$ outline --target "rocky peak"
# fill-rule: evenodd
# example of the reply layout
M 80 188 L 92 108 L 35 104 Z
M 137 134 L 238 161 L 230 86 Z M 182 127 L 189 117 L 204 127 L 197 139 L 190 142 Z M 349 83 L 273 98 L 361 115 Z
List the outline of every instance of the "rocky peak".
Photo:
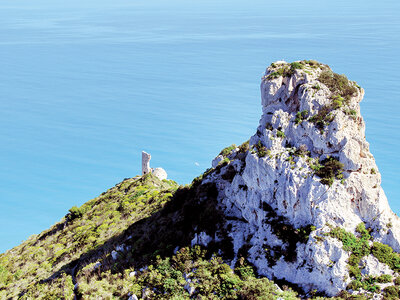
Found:
M 232 265 L 245 251 L 245 255 L 261 275 L 296 284 L 306 292 L 316 289 L 330 295 L 334 295 L 350 286 L 354 282 L 363 282 L 370 275 L 367 266 L 372 263 L 375 273 L 386 273 L 388 265 L 369 253 L 373 252 L 372 243 L 381 245 L 386 244 L 396 251 L 400 250 L 399 218 L 391 211 L 384 192 L 380 186 L 381 178 L 365 137 L 365 126 L 359 106 L 365 91 L 345 76 L 334 73 L 328 66 L 314 61 L 301 61 L 290 63 L 279 61 L 268 66 L 261 82 L 262 115 L 256 134 L 246 143 L 238 147 L 227 148 L 228 154 L 222 152 L 212 163 L 217 172 L 209 171 L 204 181 L 216 183 L 219 191 L 219 200 L 227 218 L 226 229 L 233 241 L 235 256 Z M 356 247 L 366 250 L 361 254 L 346 246 L 343 236 L 350 236 L 361 243 Z

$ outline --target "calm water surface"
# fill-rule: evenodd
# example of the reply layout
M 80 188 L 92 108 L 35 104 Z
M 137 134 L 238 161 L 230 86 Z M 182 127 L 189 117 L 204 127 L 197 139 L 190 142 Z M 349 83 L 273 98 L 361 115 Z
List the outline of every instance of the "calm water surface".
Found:
M 0 253 L 14 246 L 32 234 L 40 232 L 56 222 L 74 205 L 80 205 L 127 177 L 132 177 L 140 173 L 141 150 L 152 153 L 152 166 L 166 168 L 170 178 L 184 184 L 208 168 L 213 157 L 224 147 L 233 143 L 240 144 L 255 132 L 261 112 L 259 89 L 260 77 L 266 66 L 276 60 L 315 59 L 328 64 L 338 73 L 344 73 L 364 87 L 366 94 L 361 108 L 367 127 L 366 135 L 382 175 L 384 189 L 395 212 L 400 213 L 399 167 L 400 131 L 400 85 L 399 81 L 400 59 L 400 5 L 398 1 L 333 1 L 291 1 L 284 3 L 265 1 L 202 1 L 196 4 L 185 1 L 90 1 L 55 1 L 1 0 L 0 8 Z

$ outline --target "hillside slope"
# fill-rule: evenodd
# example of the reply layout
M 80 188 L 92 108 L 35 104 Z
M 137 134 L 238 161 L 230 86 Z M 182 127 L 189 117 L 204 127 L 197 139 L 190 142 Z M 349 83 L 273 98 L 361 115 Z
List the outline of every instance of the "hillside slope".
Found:
M 196 294 L 206 296 L 215 293 L 215 298 L 234 299 L 238 297 L 246 298 L 245 294 L 283 295 L 294 299 L 296 294 L 290 291 L 283 292 L 266 279 L 255 279 L 253 268 L 245 264 L 244 259 L 238 266 L 235 274 L 219 257 L 211 255 L 230 244 L 224 246 L 224 240 L 207 248 L 191 247 L 191 241 L 195 235 L 195 229 L 200 229 L 210 233 L 215 232 L 223 220 L 222 213 L 216 206 L 216 190 L 212 185 L 200 186 L 200 180 L 195 180 L 191 186 L 181 187 L 171 180 L 160 180 L 149 173 L 148 175 L 125 180 L 98 197 L 89 201 L 79 208 L 73 207 L 61 221 L 39 235 L 30 237 L 27 241 L 0 256 L 0 299 L 71 299 L 76 298 L 127 299 L 136 295 L 146 298 L 170 299 L 175 296 L 188 300 L 196 288 Z M 197 269 L 198 282 L 188 286 L 190 270 Z M 241 297 L 235 290 L 242 288 Z

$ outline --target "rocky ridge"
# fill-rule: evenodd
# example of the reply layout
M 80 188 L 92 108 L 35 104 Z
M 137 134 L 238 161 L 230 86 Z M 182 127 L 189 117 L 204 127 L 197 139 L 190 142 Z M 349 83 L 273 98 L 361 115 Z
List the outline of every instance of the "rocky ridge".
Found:
M 268 67 L 261 81 L 262 114 L 256 134 L 246 143 L 238 148 L 232 147 L 214 159 L 212 167 L 221 167 L 220 172 L 212 172 L 204 178 L 204 183 L 215 182 L 219 192 L 218 200 L 227 218 L 226 229 L 232 239 L 235 255 L 230 265 L 235 264 L 238 257 L 243 254 L 256 268 L 259 273 L 271 279 L 283 280 L 297 285 L 307 292 L 318 290 L 332 296 L 349 287 L 355 290 L 368 278 L 385 274 L 393 275 L 399 268 L 389 268 L 386 261 L 375 257 L 384 243 L 396 251 L 400 251 L 400 220 L 391 210 L 381 185 L 381 177 L 365 137 L 365 124 L 361 115 L 359 104 L 363 97 L 364 90 L 344 76 L 335 73 L 327 66 L 314 61 L 305 61 L 290 63 L 279 61 Z M 346 246 L 347 241 L 339 233 L 348 234 L 357 241 L 363 241 L 361 254 Z M 200 243 L 205 244 L 212 239 L 204 235 L 196 240 L 192 244 Z

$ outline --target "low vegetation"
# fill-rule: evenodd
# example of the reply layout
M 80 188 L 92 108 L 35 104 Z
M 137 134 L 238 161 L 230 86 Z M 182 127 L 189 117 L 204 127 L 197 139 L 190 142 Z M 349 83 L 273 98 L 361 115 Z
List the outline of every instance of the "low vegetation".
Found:
M 245 141 L 247 142 L 242 143 L 239 147 L 239 153 L 246 153 L 249 149 L 249 140 Z
M 223 149 L 223 150 L 218 154 L 223 156 L 225 157 L 229 155 L 234 149 L 236 149 L 237 146 L 234 144 L 231 145 Z
M 257 144 L 254 145 L 256 152 L 258 156 L 259 157 L 261 158 L 267 156 L 269 154 L 269 150 L 264 146 L 260 140 L 259 140 Z
M 48 230 L 0 256 L 0 298 L 43 299 L 90 299 L 98 298 L 107 299 L 127 299 L 130 295 L 145 296 L 150 299 L 189 299 L 193 297 L 212 299 L 269 299 L 280 297 L 287 299 L 296 299 L 296 293 L 290 290 L 282 292 L 274 283 L 265 278 L 257 278 L 253 268 L 245 262 L 245 258 L 240 258 L 233 272 L 223 261 L 233 257 L 231 238 L 222 236 L 220 241 L 210 243 L 206 249 L 194 248 L 189 247 L 195 231 L 202 231 L 211 235 L 224 226 L 224 218 L 216 203 L 217 191 L 215 185 L 194 181 L 190 186 L 180 187 L 173 181 L 161 181 L 150 174 L 143 176 L 125 180 L 111 189 L 80 207 L 72 207 L 65 218 Z M 305 233 L 301 230 L 293 233 L 302 240 Z M 176 249 L 181 249 L 175 254 Z
M 180 249 L 174 256 L 163 258 L 157 256 L 153 262 L 140 272 L 130 269 L 122 273 L 114 274 L 110 271 L 103 273 L 99 276 L 96 272 L 77 274 L 84 278 L 78 290 L 82 299 L 92 299 L 96 297 L 104 297 L 105 293 L 112 296 L 123 297 L 133 293 L 139 297 L 145 294 L 150 299 L 189 299 L 193 298 L 204 299 L 270 299 L 280 297 L 287 299 L 296 299 L 296 293 L 289 291 L 282 292 L 277 289 L 274 283 L 265 278 L 257 278 L 252 268 L 245 264 L 244 260 L 239 261 L 234 271 L 218 256 L 211 256 L 206 250 L 197 246 L 192 248 L 186 247 Z M 106 290 L 102 287 L 108 284 Z M 135 272 L 134 276 L 129 275 Z M 110 286 L 109 282 L 114 283 Z
M 265 78 L 269 80 L 280 77 L 291 77 L 297 69 L 304 69 L 304 72 L 308 73 L 312 69 L 319 68 L 322 70 L 317 79 L 321 83 L 325 85 L 331 92 L 331 103 L 320 107 L 317 113 L 310 117 L 309 116 L 309 112 L 305 110 L 297 112 L 295 119 L 295 124 L 298 125 L 302 122 L 308 119 L 310 122 L 315 123 L 316 126 L 323 134 L 325 126 L 329 125 L 333 120 L 335 116 L 333 113 L 336 110 L 341 109 L 347 115 L 353 118 L 356 118 L 357 112 L 353 109 L 349 108 L 350 99 L 356 95 L 359 87 L 356 83 L 348 80 L 346 76 L 335 73 L 327 66 L 313 60 L 308 61 L 307 60 L 290 63 L 274 64 L 270 65 L 273 69 L 271 73 Z M 312 86 L 314 94 L 322 88 L 318 83 Z
M 332 112 L 332 107 L 328 106 L 325 105 L 320 108 L 316 114 L 309 118 L 309 121 L 315 124 L 315 126 L 319 129 L 322 134 L 324 131 L 325 126 L 329 125 L 334 119 L 334 116 Z
M 328 157 L 320 161 L 316 161 L 315 163 L 310 165 L 310 167 L 314 170 L 315 174 L 321 178 L 321 183 L 324 184 L 331 186 L 333 183 L 335 179 L 342 180 L 343 180 L 343 174 L 342 174 L 344 166 L 337 158 L 332 157 L 328 156 Z
M 306 110 L 302 110 L 304 111 L 298 112 L 296 113 L 295 124 L 298 125 L 302 122 L 302 121 L 307 120 L 308 116 L 309 116 L 309 112 Z
M 357 92 L 357 88 L 354 83 L 349 81 L 345 75 L 340 75 L 329 70 L 323 70 L 320 74 L 318 78 L 319 81 L 329 88 L 332 94 L 332 99 L 339 97 L 343 99 L 348 105 L 350 100 Z
M 285 133 L 283 131 L 279 130 L 277 130 L 277 137 L 279 138 L 283 138 L 281 139 L 285 138 Z
M 39 235 L 33 236 L 19 246 L 5 253 L 0 255 L 0 299 L 6 290 L 8 297 L 13 297 L 33 283 L 52 277 L 58 272 L 69 274 L 72 268 L 71 262 L 77 261 L 84 255 L 96 252 L 108 247 L 112 240 L 117 239 L 120 234 L 128 229 L 131 224 L 147 218 L 164 207 L 166 203 L 170 201 L 178 186 L 174 181 L 168 180 L 161 181 L 150 174 L 145 176 L 125 180 L 100 196 L 89 201 L 80 207 L 72 207 L 67 215 L 61 221 Z
M 341 228 L 337 227 L 335 228 L 331 226 L 331 230 L 326 235 L 336 238 L 343 243 L 343 250 L 351 252 L 348 261 L 349 276 L 353 279 L 347 287 L 350 290 L 360 290 L 360 289 L 374 293 L 375 292 L 380 292 L 381 290 L 379 283 L 393 283 L 393 277 L 389 274 L 385 274 L 378 276 L 366 276 L 361 274 L 362 267 L 360 263 L 362 258 L 370 254 L 376 257 L 380 262 L 389 266 L 393 271 L 398 272 L 400 271 L 400 255 L 387 245 L 374 241 L 372 246 L 369 245 L 372 238 L 370 234 L 370 230 L 366 229 L 365 224 L 361 222 L 356 229 L 357 236 Z M 394 282 L 395 286 L 386 287 L 384 291 L 385 299 L 398 299 L 390 297 L 394 296 L 398 297 L 400 281 L 400 277 L 397 277 Z
M 306 69 L 307 67 L 313 69 L 320 67 L 324 69 L 328 67 L 314 60 L 303 60 L 301 61 L 293 62 L 291 63 L 271 64 L 271 66 L 274 70 L 266 77 L 267 80 L 277 78 L 282 76 L 284 77 L 288 77 L 292 76 L 297 69 Z M 308 73 L 307 69 L 304 71 Z

